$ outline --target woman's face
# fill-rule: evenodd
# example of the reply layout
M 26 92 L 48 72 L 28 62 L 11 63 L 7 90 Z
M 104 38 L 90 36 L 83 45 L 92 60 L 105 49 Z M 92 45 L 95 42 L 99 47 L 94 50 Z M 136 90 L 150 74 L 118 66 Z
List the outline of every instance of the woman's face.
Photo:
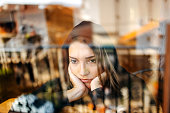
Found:
M 90 88 L 90 84 L 93 79 L 98 75 L 98 71 L 96 61 L 96 57 L 92 49 L 86 44 L 81 42 L 76 41 L 74 42 L 70 45 L 69 52 L 69 65 L 73 74 L 77 76 L 88 88 Z

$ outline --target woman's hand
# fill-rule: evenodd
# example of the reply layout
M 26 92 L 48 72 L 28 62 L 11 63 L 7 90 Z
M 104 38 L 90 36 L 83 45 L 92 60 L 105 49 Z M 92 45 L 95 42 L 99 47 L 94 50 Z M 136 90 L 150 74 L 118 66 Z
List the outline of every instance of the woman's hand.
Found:
M 73 88 L 67 91 L 67 95 L 69 102 L 71 102 L 79 99 L 86 95 L 88 93 L 88 89 L 82 81 L 74 75 L 71 71 L 70 67 L 69 65 L 68 70 L 69 74 L 71 82 L 72 82 L 73 86 Z
M 91 84 L 91 91 L 92 91 L 98 88 L 101 88 L 102 86 L 101 82 L 98 76 L 92 80 L 90 86 Z M 104 72 L 101 74 L 101 78 L 104 79 L 106 76 L 106 72 Z

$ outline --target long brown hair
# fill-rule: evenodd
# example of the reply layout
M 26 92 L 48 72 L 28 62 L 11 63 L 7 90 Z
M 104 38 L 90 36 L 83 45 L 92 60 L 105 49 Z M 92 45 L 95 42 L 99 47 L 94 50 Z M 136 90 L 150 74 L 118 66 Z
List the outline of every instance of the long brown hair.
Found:
M 107 52 L 105 48 L 100 46 L 100 44 L 95 42 L 94 37 L 96 35 L 108 37 L 109 36 L 105 31 L 102 26 L 99 25 L 91 22 L 89 21 L 84 21 L 82 22 L 73 28 L 73 29 L 70 33 L 63 46 L 64 50 L 63 52 L 64 56 L 64 62 L 66 62 L 64 66 L 65 70 L 66 70 L 65 73 L 66 76 L 69 61 L 68 60 L 68 52 L 69 46 L 72 42 L 77 41 L 79 41 L 88 44 L 93 50 L 96 57 L 97 65 L 98 63 L 98 70 L 99 74 L 98 76 L 101 82 L 103 87 L 108 87 L 109 89 L 116 90 L 114 89 L 118 90 L 120 86 L 119 87 L 119 82 L 117 74 L 118 62 L 116 51 L 116 50 L 113 45 L 112 47 L 113 53 L 113 60 L 111 61 Z M 106 72 L 106 78 L 103 78 L 99 75 L 104 72 Z M 65 77 L 66 81 L 69 82 L 68 77 L 69 76 Z

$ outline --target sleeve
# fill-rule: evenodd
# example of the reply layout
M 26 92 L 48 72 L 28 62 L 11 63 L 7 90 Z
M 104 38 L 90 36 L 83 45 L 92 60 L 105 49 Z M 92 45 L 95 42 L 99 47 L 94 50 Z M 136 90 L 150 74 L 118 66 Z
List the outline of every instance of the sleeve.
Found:
M 98 88 L 94 90 L 93 90 L 91 94 L 92 100 L 95 105 L 99 104 L 103 104 L 104 102 L 104 92 L 103 88 Z
M 40 113 L 38 112 L 45 113 L 53 113 L 54 111 L 54 107 L 52 103 L 53 102 L 42 100 L 43 99 L 38 99 L 35 95 L 31 94 L 27 94 L 29 95 L 22 95 L 19 97 L 14 101 L 10 110 L 10 112 L 28 112 L 26 113 L 31 112 L 36 112 Z
M 58 80 L 54 80 L 46 83 L 36 90 L 30 94 L 24 95 L 22 95 L 15 100 L 12 106 L 10 111 L 21 112 L 39 112 L 46 113 L 46 109 L 47 110 L 51 112 L 49 113 L 61 110 L 63 107 L 68 105 L 69 103 L 68 98 L 64 96 L 65 91 L 62 91 L 61 86 L 59 86 L 59 82 Z M 48 105 L 49 107 L 49 108 L 47 107 Z M 40 110 L 42 111 L 39 111 Z

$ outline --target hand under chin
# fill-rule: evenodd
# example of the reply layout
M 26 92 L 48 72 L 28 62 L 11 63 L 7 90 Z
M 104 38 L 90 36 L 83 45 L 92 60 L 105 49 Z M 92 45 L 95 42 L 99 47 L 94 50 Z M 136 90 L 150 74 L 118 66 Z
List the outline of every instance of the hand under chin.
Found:
M 86 87 L 89 89 L 91 89 L 90 83 L 85 83 Z

